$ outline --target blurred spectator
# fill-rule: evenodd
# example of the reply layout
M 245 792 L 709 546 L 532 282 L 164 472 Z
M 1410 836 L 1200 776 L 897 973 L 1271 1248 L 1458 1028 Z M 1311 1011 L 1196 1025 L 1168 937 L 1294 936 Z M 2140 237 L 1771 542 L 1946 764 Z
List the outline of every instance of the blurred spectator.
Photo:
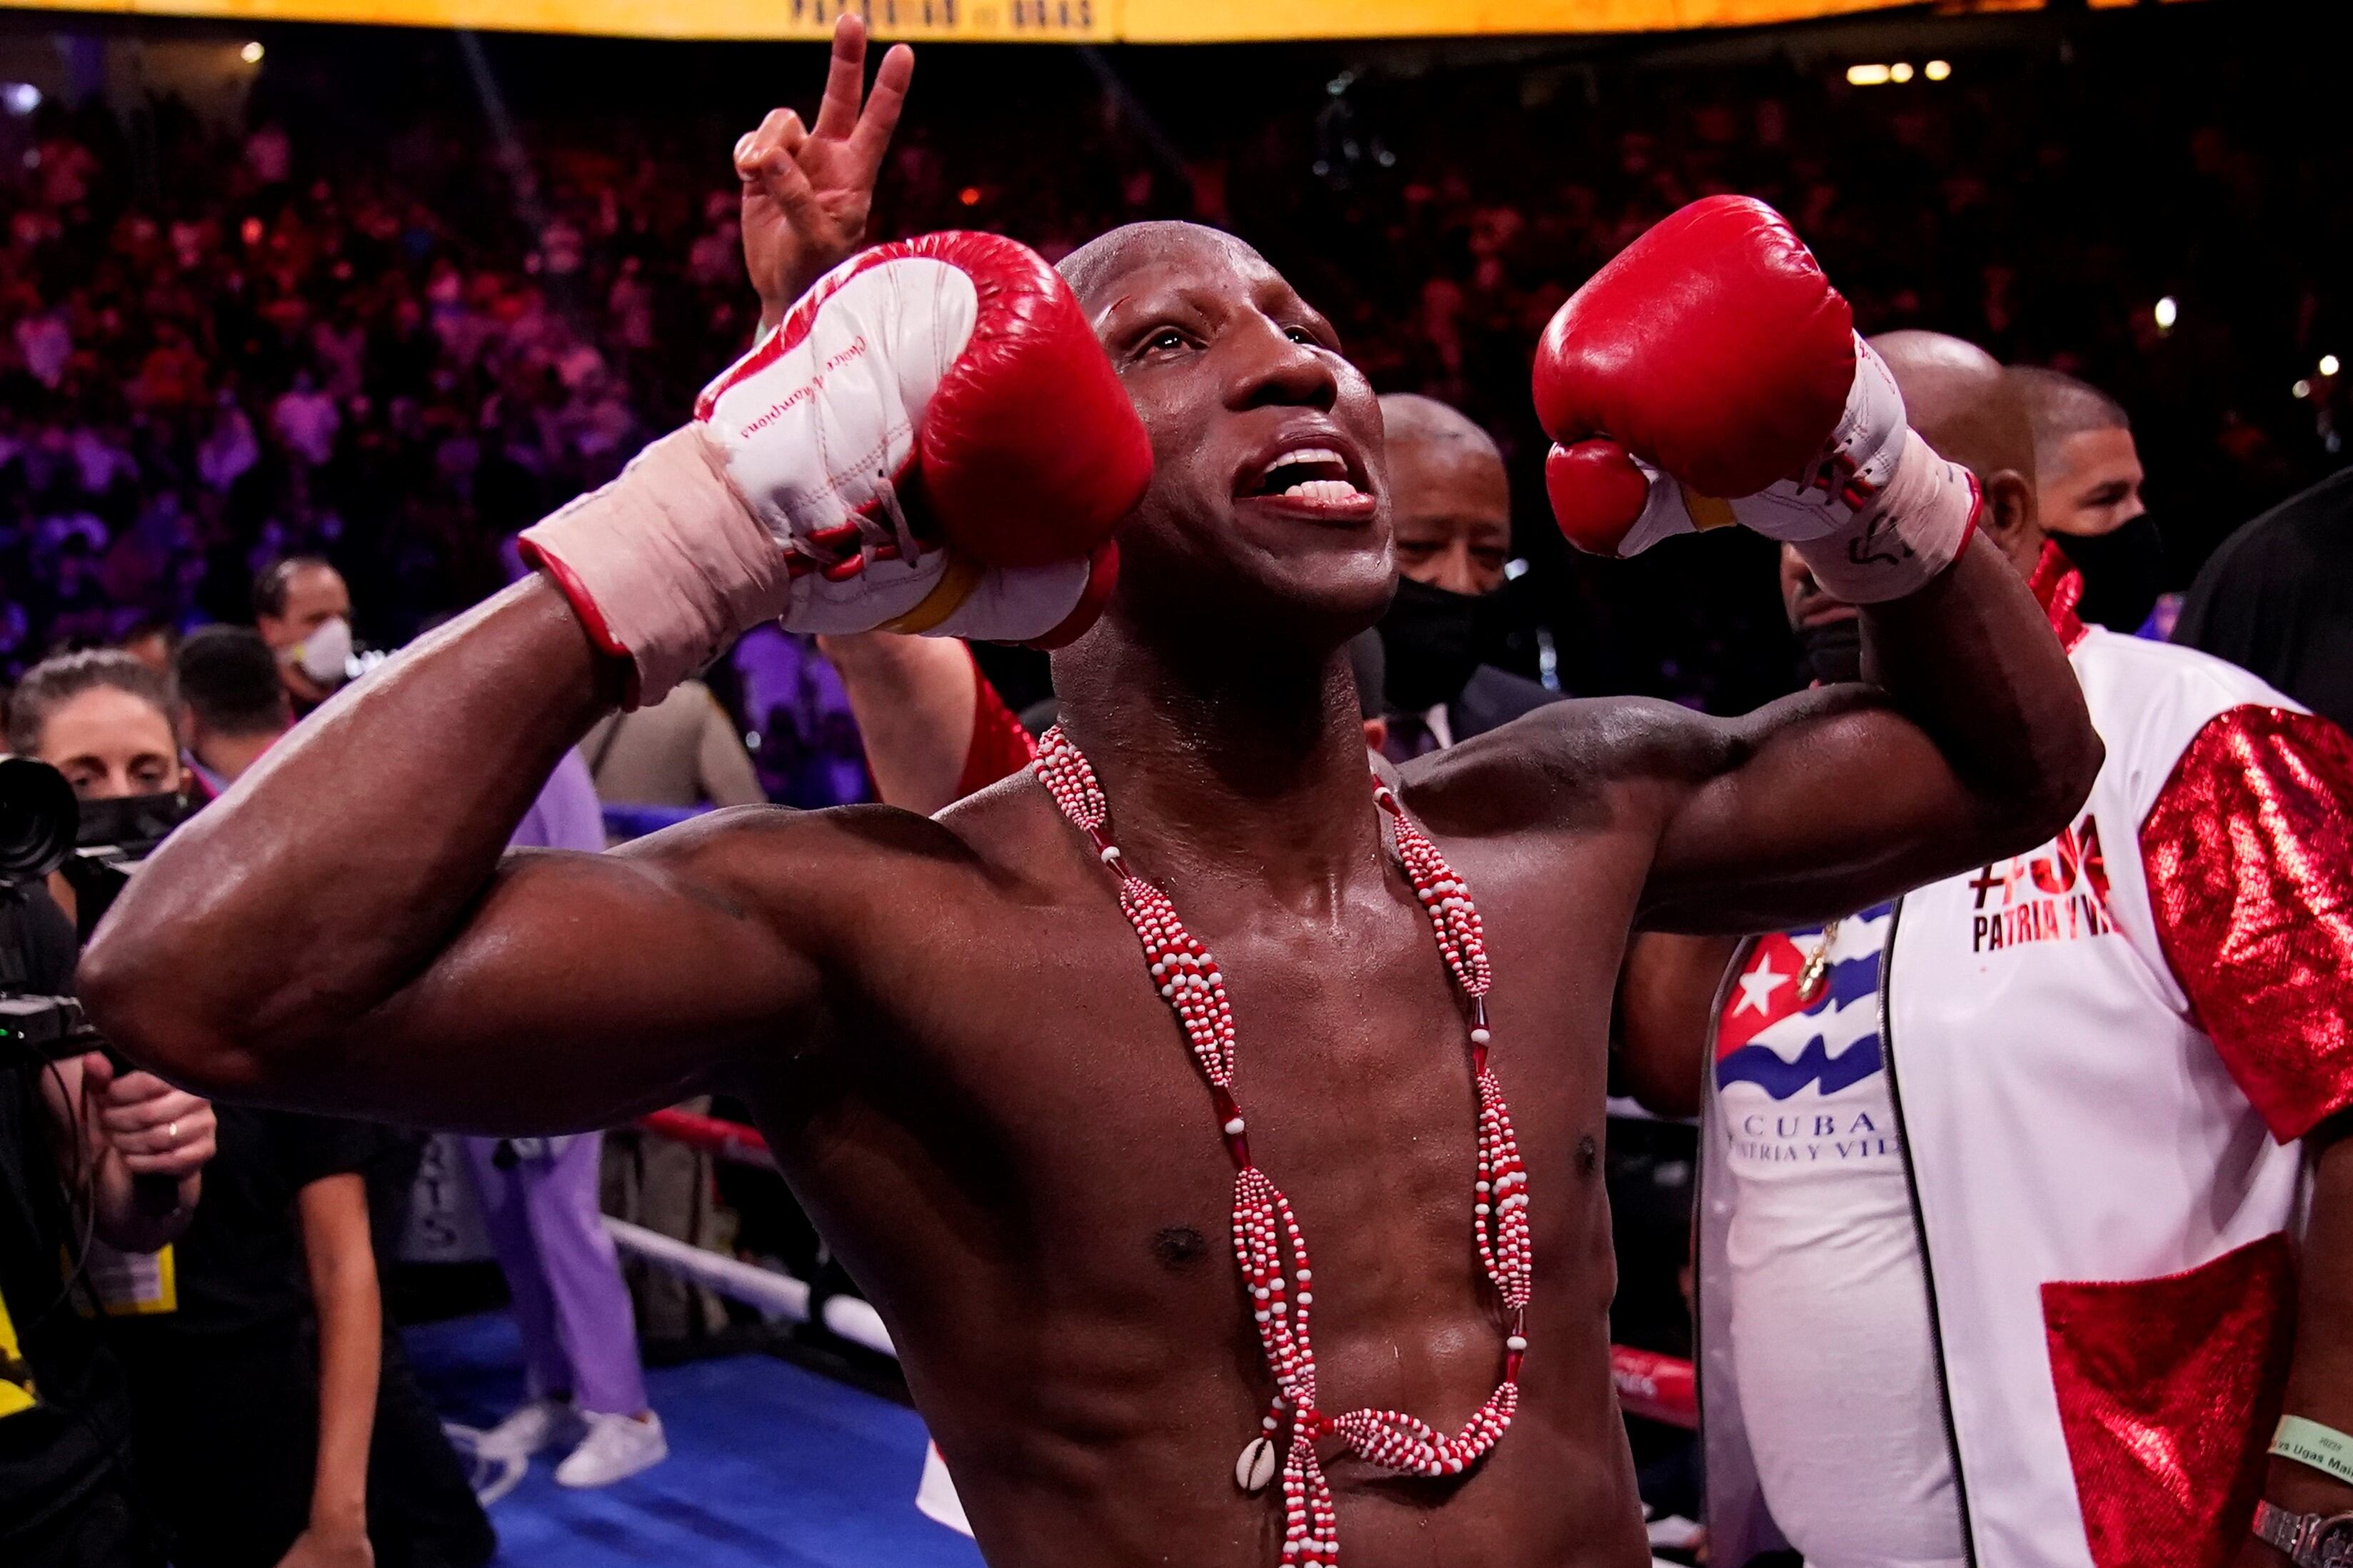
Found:
M 223 626 L 204 627 L 183 641 L 174 665 L 181 704 L 181 737 L 184 749 L 211 795 L 219 795 L 294 723 L 291 703 L 269 647 L 258 633 L 247 628 Z
M 148 618 L 135 624 L 121 637 L 118 647 L 152 669 L 164 673 L 172 671 L 178 637 L 175 629 L 166 622 Z
M 2144 473 L 2126 408 L 2107 395 L 2076 377 L 2036 366 L 2013 369 L 2033 429 L 2038 511 L 2046 528 L 2084 578 L 2081 619 L 2127 634 L 2139 632 L 2148 621 L 2165 584 L 2166 547 L 2142 498 Z
M 272 563 L 257 576 L 251 598 L 256 629 L 276 656 L 282 680 L 300 715 L 317 706 L 344 682 L 353 647 L 351 595 L 343 575 L 329 562 L 314 556 L 291 556 Z
M 2343 733 L 2221 662 L 2081 623 L 2078 575 L 2037 522 L 2033 435 L 2018 379 L 1965 343 L 1908 331 L 1876 339 L 1926 438 L 1975 474 L 1985 494 L 1978 532 L 2025 579 L 2072 661 L 2108 755 L 2088 798 L 2050 843 L 1827 922 L 1745 940 L 1645 933 L 1630 949 L 1616 1016 L 1629 1081 L 1655 1110 L 1703 1113 L 1698 1307 L 1711 1560 L 1746 1564 L 1757 1552 L 1794 1545 L 1812 1563 L 1963 1564 L 1974 1542 L 2009 1541 L 2019 1562 L 2077 1561 L 2117 1520 L 2208 1564 L 2254 1560 L 2246 1530 L 2258 1495 L 2311 1507 L 2263 1454 L 2280 1414 L 2339 1397 L 2326 1238 L 2348 1223 L 2334 1119 L 2353 1099 L 2353 1075 L 2339 1047 L 2353 980 L 2325 963 L 2300 992 L 2278 985 L 2284 950 L 2346 940 L 2353 752 Z M 1791 622 L 1850 616 L 1787 546 L 1781 579 Z M 2299 1324 L 2293 1240 L 2307 1226 L 2310 1279 Z M 2127 1438 L 2102 1423 L 2123 1406 L 2139 1411 Z M 2164 1479 L 2120 1453 L 2167 1453 Z M 1858 1476 L 1870 1476 L 1872 1507 L 1856 1507 Z
M 708 687 L 698 680 L 681 681 L 656 705 L 609 714 L 590 730 L 581 745 L 600 798 L 608 803 L 677 806 L 751 805 L 766 801 L 740 734 Z
M 182 788 L 183 777 L 169 678 L 120 650 L 92 649 L 58 656 L 34 668 L 10 694 L 7 737 L 11 751 L 48 763 L 59 770 L 79 796 L 85 800 L 174 794 Z
M 1458 411 L 1427 396 L 1394 394 L 1381 398 L 1399 579 L 1397 597 L 1380 624 L 1388 711 L 1383 750 L 1398 762 L 1487 732 L 1560 697 L 1535 681 L 1482 662 L 1502 601 L 1511 548 L 1511 486 L 1502 455 L 1491 435 Z
M 362 1123 L 222 1105 L 217 1110 L 217 1148 L 170 1266 L 136 1280 L 134 1303 L 108 1326 L 129 1372 L 133 1454 L 178 1568 L 366 1567 L 471 1565 L 486 1563 L 495 1543 L 436 1420 L 411 1387 L 390 1426 L 377 1393 L 387 1369 L 364 1172 L 393 1138 Z M 118 650 L 69 654 L 35 668 L 11 700 L 11 744 L 65 770 L 84 801 L 178 792 L 184 784 L 178 759 L 154 760 L 174 734 L 169 680 Z
M 559 1137 L 464 1140 L 491 1242 L 507 1281 L 526 1357 L 526 1402 L 480 1439 L 478 1449 L 490 1457 L 525 1458 L 560 1445 L 570 1450 L 554 1472 L 557 1484 L 582 1489 L 608 1485 L 646 1469 L 668 1456 L 665 1430 L 647 1401 L 630 1300 L 599 1206 L 601 1133 Z M 512 837 L 512 845 L 601 852 L 607 840 L 593 783 L 577 752 L 567 752 Z
M 369 1531 L 378 1568 L 401 1561 L 421 1568 L 458 1568 L 487 1559 L 495 1539 L 434 1410 L 417 1386 L 396 1332 L 383 1334 L 374 1426 L 368 1454 Z M 256 631 L 236 626 L 198 629 L 181 644 L 174 668 L 184 750 L 215 796 L 227 789 L 293 725 L 290 701 L 269 648 Z M 427 1137 L 405 1129 L 292 1118 L 297 1137 L 307 1121 L 353 1153 L 364 1187 L 374 1258 L 391 1258 L 405 1229 L 408 1200 Z M 339 1221 L 348 1217 L 338 1197 L 332 1201 Z
M 84 1265 L 102 1265 L 91 1241 L 117 1249 L 112 1261 L 137 1265 L 185 1232 L 199 1199 L 201 1168 L 213 1152 L 215 1119 L 205 1104 L 142 1072 L 116 1075 L 102 1054 L 50 1064 L 10 1051 L 0 1051 L 0 1559 L 14 1568 L 162 1568 L 163 1544 L 127 1452 L 132 1416 L 121 1370 L 103 1344 L 97 1320 L 109 1307 Z M 0 972 L 26 994 L 69 994 L 77 947 L 72 923 L 35 883 L 0 883 Z M 134 1201 L 132 1175 L 142 1170 L 179 1177 L 179 1202 L 161 1216 Z M 69 1188 L 60 1173 L 92 1171 L 88 1187 Z M 171 1146 L 159 1153 L 152 1142 L 161 1130 Z M 158 1269 L 107 1271 L 153 1279 Z
M 313 387 L 309 372 L 296 372 L 292 386 L 278 399 L 271 412 L 271 428 L 295 455 L 314 468 L 324 466 L 331 458 L 343 418 L 332 397 Z

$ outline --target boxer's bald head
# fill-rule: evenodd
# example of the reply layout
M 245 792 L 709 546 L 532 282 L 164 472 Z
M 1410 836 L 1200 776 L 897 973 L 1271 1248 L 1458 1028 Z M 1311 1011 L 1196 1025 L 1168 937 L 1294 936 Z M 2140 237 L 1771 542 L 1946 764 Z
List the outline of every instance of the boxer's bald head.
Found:
M 1148 625 L 1258 648 L 1290 640 L 1327 654 L 1379 616 L 1394 587 L 1380 410 L 1364 376 L 1342 356 L 1335 331 L 1253 248 L 1230 235 L 1198 225 L 1158 221 L 1115 229 L 1073 252 L 1060 265 L 1151 436 L 1155 465 L 1151 487 L 1119 534 L 1124 567 L 1103 632 Z M 1073 648 L 1081 658 L 1097 633 Z
M 1887 363 L 1904 396 L 1909 423 L 1941 455 L 1968 468 L 1978 479 L 1986 499 L 1980 526 L 2024 576 L 2032 574 L 2046 539 L 2036 510 L 2034 430 L 2018 382 L 1989 353 L 1958 338 L 1921 331 L 1904 331 L 1874 336 L 1870 342 Z
M 1178 220 L 1155 220 L 1130 224 L 1110 230 L 1071 251 L 1056 267 L 1092 320 L 1116 299 L 1108 291 L 1118 288 L 1128 272 L 1205 250 L 1222 252 L 1247 264 L 1266 265 L 1253 247 L 1231 234 L 1206 226 Z

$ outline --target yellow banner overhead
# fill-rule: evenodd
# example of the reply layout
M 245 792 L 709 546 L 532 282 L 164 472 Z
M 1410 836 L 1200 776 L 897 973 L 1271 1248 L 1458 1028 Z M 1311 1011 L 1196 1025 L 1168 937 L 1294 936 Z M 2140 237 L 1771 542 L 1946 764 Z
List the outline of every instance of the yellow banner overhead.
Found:
M 1891 0 L 1125 0 L 1123 38 L 1137 42 L 1267 41 L 1312 38 L 1569 34 L 1661 30 L 1757 25 L 1886 8 Z
M 1066 43 L 1263 41 L 1368 37 L 1599 33 L 1758 25 L 1885 8 L 1894 0 L 16 0 L 37 9 L 211 18 L 225 21 L 311 21 L 672 38 L 822 39 L 844 10 L 854 10 L 883 38 Z
M 827 39 L 843 11 L 857 11 L 878 37 L 893 39 L 1078 43 L 1118 41 L 1121 0 L 16 0 L 34 9 L 257 22 L 303 21 L 685 39 Z

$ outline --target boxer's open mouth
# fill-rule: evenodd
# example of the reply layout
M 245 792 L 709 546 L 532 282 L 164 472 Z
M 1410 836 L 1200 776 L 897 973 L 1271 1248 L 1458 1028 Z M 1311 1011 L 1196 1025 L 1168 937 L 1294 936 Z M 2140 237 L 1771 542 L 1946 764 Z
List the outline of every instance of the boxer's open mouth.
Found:
M 1350 516 L 1369 512 L 1375 503 L 1359 466 L 1341 448 L 1307 440 L 1291 443 L 1252 469 L 1246 469 L 1237 490 L 1237 499 L 1282 501 L 1304 510 Z

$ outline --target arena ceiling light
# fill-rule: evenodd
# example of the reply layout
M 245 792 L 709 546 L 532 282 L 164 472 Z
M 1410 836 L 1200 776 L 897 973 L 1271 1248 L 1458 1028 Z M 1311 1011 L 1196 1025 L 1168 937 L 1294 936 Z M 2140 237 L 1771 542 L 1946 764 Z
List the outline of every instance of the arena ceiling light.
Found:
M 1915 78 L 1915 67 L 1909 61 L 1899 60 L 1892 63 L 1877 62 L 1856 63 L 1846 68 L 1845 79 L 1850 85 L 1860 87 L 1908 83 Z M 1942 81 L 1949 79 L 1952 69 L 1950 62 L 1935 58 L 1917 69 L 1917 74 L 1931 81 Z
M 2305 379 L 2299 379 L 2293 384 L 2291 390 L 2292 396 L 2299 400 L 2306 399 L 2310 396 L 2312 390 L 2311 383 Z
M 2339 374 L 2340 364 L 2339 357 L 2330 353 L 2320 357 L 2316 366 L 2318 374 L 2325 377 L 2334 377 Z
M 259 41 L 248 41 L 239 51 L 239 58 L 248 65 L 258 65 L 263 60 L 266 52 L 264 45 Z
M 2156 325 L 2160 332 L 2169 331 L 2179 320 L 2179 304 L 2173 296 L 2161 297 L 2155 304 L 2152 314 Z
M 28 82 L 13 81 L 0 84 L 0 102 L 10 115 L 21 118 L 28 117 L 37 110 L 43 100 L 43 95 L 37 87 Z

